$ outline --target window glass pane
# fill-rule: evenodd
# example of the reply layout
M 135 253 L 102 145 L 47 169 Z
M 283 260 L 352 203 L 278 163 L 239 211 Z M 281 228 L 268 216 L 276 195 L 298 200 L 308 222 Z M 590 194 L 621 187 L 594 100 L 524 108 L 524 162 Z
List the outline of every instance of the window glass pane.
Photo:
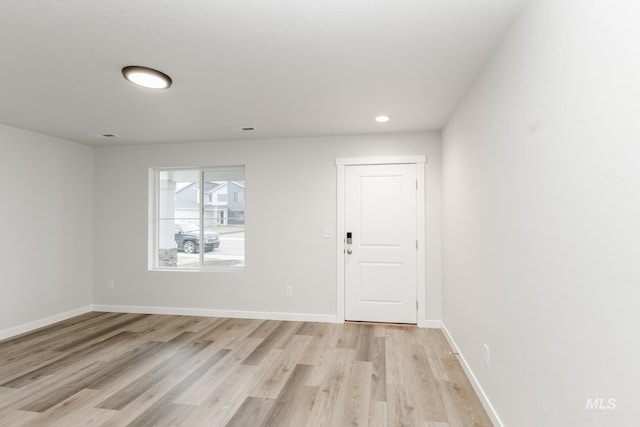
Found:
M 199 248 L 200 200 L 200 174 L 198 170 L 172 170 L 170 171 L 158 171 L 157 175 L 158 203 L 158 220 L 157 243 L 158 252 L 157 267 L 200 268 Z
M 205 194 L 211 194 L 211 198 L 204 198 L 213 202 L 204 205 L 205 239 L 210 239 L 212 250 L 205 250 L 203 258 L 205 269 L 223 269 L 228 270 L 243 269 L 245 264 L 244 246 L 245 238 L 245 223 L 244 216 L 245 212 L 244 199 L 245 184 L 244 177 L 244 168 L 222 168 L 218 170 L 204 171 L 203 176 L 203 186 Z M 243 194 L 238 200 L 227 196 L 234 193 Z

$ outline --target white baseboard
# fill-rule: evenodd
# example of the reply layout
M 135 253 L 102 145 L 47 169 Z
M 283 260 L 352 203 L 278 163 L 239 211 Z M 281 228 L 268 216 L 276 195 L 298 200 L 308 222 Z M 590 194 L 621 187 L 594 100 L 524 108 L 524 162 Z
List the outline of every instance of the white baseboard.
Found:
M 457 357 L 470 382 L 492 422 L 497 427 L 505 427 L 501 420 L 474 374 L 456 343 L 443 322 L 441 322 L 441 328 L 445 336 L 454 352 L 458 353 Z
M 16 336 L 66 319 L 93 311 L 106 312 L 175 315 L 184 315 L 210 317 L 243 318 L 254 319 L 296 321 L 327 323 L 342 323 L 336 315 L 330 315 L 299 313 L 269 312 L 226 310 L 167 307 L 139 306 L 101 305 L 89 305 L 80 308 L 61 313 L 11 328 L 0 331 L 0 340 Z M 420 322 L 418 326 L 424 328 L 443 328 L 441 320 L 426 320 Z
M 273 320 L 296 321 L 331 323 L 338 323 L 336 315 L 329 315 L 297 313 L 263 312 L 207 309 L 184 308 L 170 307 L 132 306 L 100 305 L 94 305 L 92 310 L 99 311 L 125 313 L 154 314 L 177 315 L 183 315 L 209 317 L 238 318 Z
M 440 320 L 433 320 L 427 319 L 425 320 L 419 324 L 419 326 L 425 328 L 438 329 L 442 329 L 442 321 Z
M 93 306 L 90 305 L 82 307 L 34 321 L 21 325 L 0 331 L 0 340 L 12 337 L 44 327 L 57 322 L 61 321 L 83 314 L 87 313 L 93 310 Z

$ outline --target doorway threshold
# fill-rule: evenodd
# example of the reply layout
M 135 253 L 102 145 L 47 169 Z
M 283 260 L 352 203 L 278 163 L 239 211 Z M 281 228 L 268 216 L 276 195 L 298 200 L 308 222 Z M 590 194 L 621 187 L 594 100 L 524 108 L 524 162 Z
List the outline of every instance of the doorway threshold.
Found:
M 413 327 L 418 328 L 417 324 L 411 323 L 393 323 L 379 322 L 365 321 L 361 321 L 345 320 L 344 324 L 361 325 L 375 326 L 396 327 L 403 327 L 401 328 Z

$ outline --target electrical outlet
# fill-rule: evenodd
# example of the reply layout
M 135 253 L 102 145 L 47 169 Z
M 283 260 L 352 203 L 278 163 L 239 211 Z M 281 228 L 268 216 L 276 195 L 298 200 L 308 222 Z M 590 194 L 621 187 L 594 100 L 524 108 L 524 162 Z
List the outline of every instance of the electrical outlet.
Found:
M 285 291 L 285 295 L 289 297 L 292 297 L 293 295 L 293 287 L 291 286 L 286 286 Z
M 113 291 L 115 288 L 114 281 L 112 280 L 108 280 L 107 282 L 107 286 L 108 290 L 109 290 Z
M 489 345 L 484 344 L 484 362 L 486 367 L 489 367 L 490 365 L 490 350 L 488 346 Z

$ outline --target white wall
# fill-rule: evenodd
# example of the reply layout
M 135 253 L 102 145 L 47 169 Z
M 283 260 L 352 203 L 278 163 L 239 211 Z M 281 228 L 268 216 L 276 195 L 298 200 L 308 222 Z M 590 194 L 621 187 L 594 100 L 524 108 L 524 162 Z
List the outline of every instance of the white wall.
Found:
M 427 275 L 427 319 L 441 319 L 441 230 L 440 133 L 418 133 L 413 134 L 265 140 L 99 148 L 96 152 L 94 301 L 98 306 L 125 307 L 164 308 L 237 311 L 242 314 L 259 313 L 281 317 L 303 314 L 312 319 L 330 320 L 336 317 L 336 239 L 322 240 L 322 227 L 336 228 L 336 158 L 345 157 L 423 154 L 427 156 Z M 182 166 L 213 166 L 218 165 L 246 165 L 246 271 L 242 273 L 147 272 L 148 168 L 153 167 Z M 285 286 L 294 286 L 294 297 L 284 297 Z M 114 280 L 115 291 L 107 290 L 107 280 Z
M 640 3 L 632 1 L 532 0 L 476 85 L 446 127 L 443 136 L 444 323 L 506 426 L 638 426 L 639 414 L 640 342 L 637 335 L 640 322 L 640 55 Z M 587 399 L 604 398 L 602 409 L 586 409 Z M 484 367 L 482 343 L 490 345 L 491 367 Z
M 0 193 L 2 200 L 0 219 L 3 228 L 0 254 L 0 336 L 11 335 L 39 325 L 44 318 L 51 321 L 68 312 L 88 307 L 91 303 L 93 232 L 93 148 L 6 126 L 0 124 Z

